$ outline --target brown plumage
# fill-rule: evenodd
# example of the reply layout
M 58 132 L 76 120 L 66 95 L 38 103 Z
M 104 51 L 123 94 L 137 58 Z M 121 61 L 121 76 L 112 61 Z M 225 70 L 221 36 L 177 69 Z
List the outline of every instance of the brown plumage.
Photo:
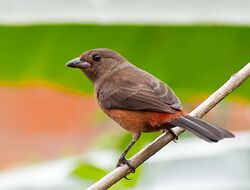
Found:
M 141 132 L 149 132 L 158 131 L 164 129 L 171 130 L 172 127 L 178 126 L 190 131 L 197 136 L 209 142 L 216 142 L 224 138 L 234 137 L 233 134 L 221 128 L 217 127 L 195 118 L 183 115 L 182 106 L 180 101 L 171 88 L 161 81 L 147 72 L 140 69 L 130 63 L 118 53 L 108 49 L 94 49 L 84 53 L 79 57 L 67 63 L 67 66 L 81 69 L 89 79 L 94 83 L 95 95 L 98 103 L 104 112 L 121 126 L 132 133 L 133 140 L 125 150 L 119 159 L 118 166 L 125 163 L 129 165 L 125 158 L 126 154 L 140 136 Z

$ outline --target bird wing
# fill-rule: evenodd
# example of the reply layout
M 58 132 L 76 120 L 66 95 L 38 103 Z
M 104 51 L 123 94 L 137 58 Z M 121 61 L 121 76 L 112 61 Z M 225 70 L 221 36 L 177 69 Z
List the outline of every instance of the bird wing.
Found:
M 180 101 L 171 89 L 167 85 L 160 81 L 155 81 L 144 84 L 135 84 L 129 80 L 129 84 L 119 82 L 119 85 L 114 86 L 117 83 L 107 83 L 107 85 L 102 87 L 98 94 L 98 99 L 102 106 L 107 109 L 122 109 L 146 111 L 153 111 L 170 113 L 174 113 L 178 110 L 181 111 L 182 107 Z

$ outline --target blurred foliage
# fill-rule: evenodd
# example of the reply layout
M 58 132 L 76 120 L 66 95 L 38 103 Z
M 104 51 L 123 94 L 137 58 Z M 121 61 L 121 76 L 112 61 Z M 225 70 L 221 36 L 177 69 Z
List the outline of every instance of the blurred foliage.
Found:
M 97 167 L 93 165 L 86 163 L 80 163 L 74 170 L 72 173 L 73 176 L 76 176 L 81 178 L 87 180 L 95 181 L 99 179 L 108 173 L 109 172 L 105 170 Z
M 85 181 L 89 181 L 94 182 L 98 180 L 109 172 L 109 171 L 106 170 L 95 166 L 89 163 L 85 162 L 80 162 L 72 172 L 71 175 L 81 179 Z M 123 179 L 110 188 L 110 190 L 128 189 L 136 184 L 139 178 L 141 168 L 137 168 L 135 173 L 127 176 L 130 180 Z
M 184 98 L 189 98 L 198 93 L 207 93 L 215 90 L 229 78 L 229 76 L 238 70 L 250 60 L 250 27 L 218 26 L 118 26 L 76 25 L 38 25 L 36 26 L 0 26 L 0 39 L 1 43 L 0 48 L 1 55 L 0 66 L 0 81 L 5 82 L 14 82 L 40 80 L 62 85 L 72 89 L 88 92 L 93 91 L 91 83 L 76 70 L 71 70 L 63 66 L 67 61 L 80 55 L 83 51 L 94 48 L 104 47 L 113 49 L 119 52 L 133 63 L 155 75 L 173 87 L 182 100 Z M 249 87 L 249 81 L 233 94 L 244 96 L 250 98 Z

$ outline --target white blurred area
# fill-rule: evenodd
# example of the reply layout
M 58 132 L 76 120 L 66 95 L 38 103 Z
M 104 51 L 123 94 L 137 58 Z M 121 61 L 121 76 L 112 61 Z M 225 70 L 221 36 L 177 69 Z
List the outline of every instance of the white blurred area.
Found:
M 8 25 L 15 24 L 44 23 L 87 23 L 110 24 L 123 24 L 127 23 L 142 24 L 197 24 L 201 23 L 214 24 L 229 24 L 250 25 L 250 0 L 166 0 L 59 0 L 0 0 L 0 24 L 4 24 Z
M 176 190 L 219 190 L 223 189 L 232 190 L 243 190 L 250 188 L 250 181 L 249 177 L 250 169 L 250 131 L 242 133 L 237 133 L 235 139 L 227 139 L 215 144 L 208 143 L 197 138 L 187 139 L 181 139 L 176 143 L 171 143 L 151 158 L 146 162 L 140 176 L 138 184 L 132 189 L 137 190 L 161 190 L 165 189 Z M 71 158 L 39 164 L 31 166 L 3 171 L 0 174 L 0 190 L 45 190 L 72 189 L 76 190 L 84 189 L 91 183 L 78 180 L 70 176 L 70 172 L 74 169 L 76 163 L 79 161 L 80 157 L 71 157 Z M 84 155 L 84 159 L 98 166 L 106 168 L 113 168 L 118 156 L 111 152 L 106 152 L 97 150 Z M 133 174 L 129 177 L 133 178 Z
M 237 190 L 250 189 L 250 131 L 236 134 L 236 138 L 232 139 L 226 139 L 217 143 L 211 144 L 196 138 L 182 142 L 176 144 L 172 143 L 163 150 L 160 154 L 156 154 L 146 166 L 141 177 L 144 180 L 141 180 L 136 190 L 140 190 L 145 186 L 149 190 L 159 190 L 163 189 L 178 190 L 220 190 L 224 189 L 229 190 Z

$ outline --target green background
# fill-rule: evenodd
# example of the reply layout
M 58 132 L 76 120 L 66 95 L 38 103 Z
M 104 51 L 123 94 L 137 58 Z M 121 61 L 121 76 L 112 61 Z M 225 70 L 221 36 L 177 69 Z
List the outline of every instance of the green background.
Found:
M 195 94 L 205 94 L 213 92 L 221 85 L 235 72 L 249 62 L 250 52 L 250 27 L 216 26 L 121 26 L 74 25 L 37 25 L 33 26 L 0 26 L 0 50 L 1 54 L 0 67 L 0 81 L 9 82 L 32 81 L 40 80 L 62 85 L 68 88 L 89 93 L 93 91 L 91 83 L 76 70 L 71 70 L 63 66 L 69 60 L 78 56 L 84 51 L 94 48 L 106 47 L 118 51 L 130 61 L 141 68 L 146 70 L 158 77 L 170 85 L 181 99 L 189 98 Z M 248 82 L 233 94 L 245 97 L 250 98 L 250 86 Z

